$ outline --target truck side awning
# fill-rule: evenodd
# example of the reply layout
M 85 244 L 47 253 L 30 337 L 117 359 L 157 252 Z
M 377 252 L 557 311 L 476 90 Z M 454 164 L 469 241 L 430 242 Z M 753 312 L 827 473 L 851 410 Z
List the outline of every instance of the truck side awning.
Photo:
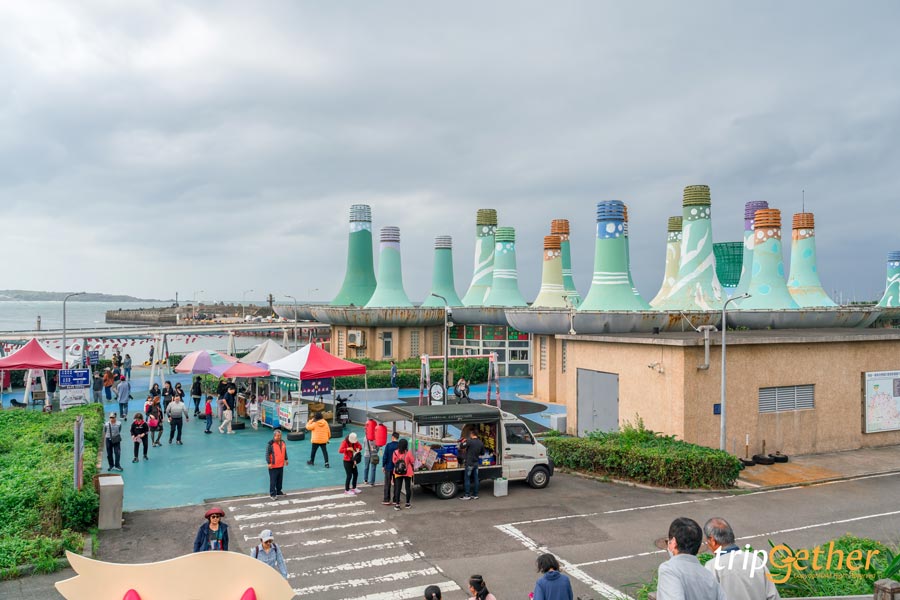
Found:
M 383 422 L 397 421 L 401 420 L 414 422 L 418 425 L 433 425 L 483 423 L 494 422 L 501 418 L 501 410 L 495 407 L 478 404 L 464 404 L 462 405 L 409 406 L 390 406 L 389 410 L 377 415 L 370 412 L 370 416 Z

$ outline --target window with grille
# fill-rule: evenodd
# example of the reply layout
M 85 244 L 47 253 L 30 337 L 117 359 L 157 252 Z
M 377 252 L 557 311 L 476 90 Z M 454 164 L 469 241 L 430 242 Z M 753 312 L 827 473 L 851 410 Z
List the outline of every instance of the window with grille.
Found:
M 813 383 L 804 385 L 760 388 L 758 393 L 759 413 L 769 413 L 800 410 L 810 410 L 815 408 Z
M 345 357 L 345 332 L 339 329 L 337 337 L 337 355 L 341 357 Z
M 540 370 L 546 370 L 548 358 L 547 357 L 547 336 L 539 336 L 539 350 Z
M 563 340 L 561 343 L 561 372 L 566 374 L 567 366 L 567 341 Z
M 392 332 L 383 332 L 382 337 L 382 355 L 386 358 L 390 358 L 394 356 L 393 351 L 393 341 Z
M 441 354 L 441 345 L 442 341 L 443 331 L 441 331 L 440 334 L 436 334 L 432 336 L 432 348 L 431 355 L 436 356 Z M 414 356 L 418 356 L 417 354 Z
M 410 354 L 412 357 L 416 357 L 420 355 L 420 332 L 417 330 L 412 330 L 410 333 Z

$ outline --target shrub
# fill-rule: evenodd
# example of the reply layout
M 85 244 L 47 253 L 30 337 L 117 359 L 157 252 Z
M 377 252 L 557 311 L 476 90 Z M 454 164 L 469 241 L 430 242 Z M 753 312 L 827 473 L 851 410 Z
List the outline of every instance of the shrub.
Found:
M 607 476 L 625 478 L 644 483 L 677 488 L 725 488 L 733 486 L 741 468 L 738 459 L 724 452 L 680 441 L 645 429 L 641 421 L 635 426 L 627 424 L 618 432 L 592 432 L 587 438 L 549 437 L 545 439 L 549 454 L 557 465 L 575 470 Z
M 4 517 L 0 522 L 0 569 L 4 577 L 14 575 L 18 566 L 31 563 L 41 570 L 54 570 L 65 549 L 80 551 L 82 544 L 80 532 L 96 520 L 97 510 L 96 494 L 89 483 L 96 472 L 96 458 L 102 434 L 103 413 L 100 404 L 71 408 L 66 412 L 49 414 L 35 411 L 11 410 L 0 412 L 0 512 Z M 83 415 L 85 420 L 84 473 L 85 489 L 76 493 L 72 488 L 73 458 L 73 423 L 77 415 Z

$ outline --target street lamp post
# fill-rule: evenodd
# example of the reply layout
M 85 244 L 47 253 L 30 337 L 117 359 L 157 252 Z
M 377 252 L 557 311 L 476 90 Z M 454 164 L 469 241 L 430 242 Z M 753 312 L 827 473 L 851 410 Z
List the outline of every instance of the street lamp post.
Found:
M 430 294 L 444 302 L 444 317 L 443 340 L 443 373 L 444 403 L 449 404 L 447 393 L 448 389 L 448 382 L 447 378 L 448 372 L 448 356 L 449 352 L 448 341 L 448 325 L 449 305 L 447 300 L 445 297 L 435 293 Z
M 243 291 L 242 296 L 242 320 L 246 319 L 245 318 L 245 300 L 246 294 L 255 291 L 252 289 L 247 290 Z
M 295 349 L 299 348 L 298 341 L 298 334 L 297 330 L 298 316 L 297 300 L 294 296 L 285 294 L 285 297 L 292 299 L 294 304 L 294 325 L 295 323 L 294 331 L 294 335 Z
M 205 290 L 201 290 L 197 291 L 194 291 L 194 299 L 193 316 L 193 320 L 195 320 L 196 322 L 197 316 L 197 306 L 199 302 L 199 295 L 205 292 L 203 291 Z
M 71 293 L 66 296 L 63 301 L 62 348 L 62 368 L 67 369 L 67 357 L 66 346 L 67 342 L 66 337 L 66 303 L 69 298 L 76 296 L 85 294 L 85 292 L 79 292 L 75 293 Z
M 729 303 L 750 297 L 749 292 L 738 296 L 730 298 L 723 304 L 721 330 L 721 381 L 720 404 L 720 450 L 726 451 L 726 332 L 727 328 L 726 315 L 726 310 Z

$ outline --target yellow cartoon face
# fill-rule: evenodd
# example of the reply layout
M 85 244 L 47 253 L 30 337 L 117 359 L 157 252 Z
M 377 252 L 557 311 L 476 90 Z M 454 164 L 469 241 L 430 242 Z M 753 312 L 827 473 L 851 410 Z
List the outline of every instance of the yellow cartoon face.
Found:
M 293 589 L 275 569 L 249 556 L 233 552 L 200 552 L 156 563 L 134 564 L 116 564 L 92 560 L 67 551 L 67 559 L 77 574 L 75 577 L 56 583 L 56 587 L 66 600 L 199 600 L 211 598 L 242 600 L 290 600 L 294 595 Z

